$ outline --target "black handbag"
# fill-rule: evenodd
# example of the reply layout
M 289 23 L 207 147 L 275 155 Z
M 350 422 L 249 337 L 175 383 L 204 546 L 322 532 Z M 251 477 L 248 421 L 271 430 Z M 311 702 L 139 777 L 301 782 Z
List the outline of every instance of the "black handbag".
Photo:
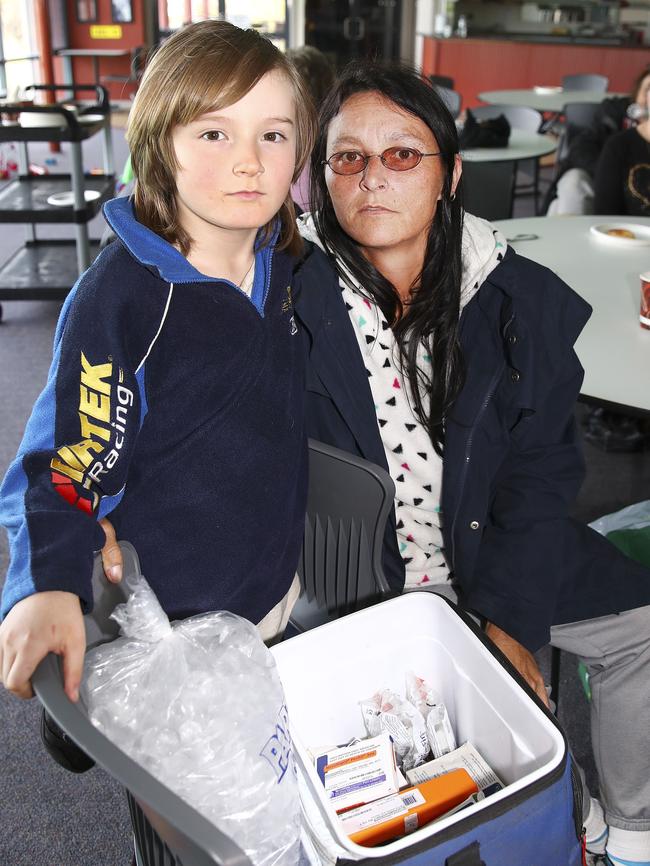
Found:
M 479 122 L 468 108 L 466 112 L 466 119 L 459 137 L 460 150 L 475 148 L 490 148 L 507 147 L 511 129 L 510 124 L 506 117 L 502 114 L 495 118 L 490 118 Z

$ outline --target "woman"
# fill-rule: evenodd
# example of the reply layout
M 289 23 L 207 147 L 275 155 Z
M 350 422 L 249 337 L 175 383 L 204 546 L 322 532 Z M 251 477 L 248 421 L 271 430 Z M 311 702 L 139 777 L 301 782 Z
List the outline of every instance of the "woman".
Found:
M 321 130 L 312 157 L 312 214 L 301 218 L 302 234 L 313 243 L 294 279 L 295 312 L 307 357 L 307 424 L 309 435 L 383 465 L 396 481 L 397 495 L 384 540 L 383 565 L 393 589 L 432 587 L 454 597 L 486 622 L 486 631 L 544 700 L 544 684 L 532 653 L 549 641 L 582 656 L 592 677 L 595 753 L 611 831 L 608 855 L 650 865 L 650 771 L 647 744 L 649 694 L 650 608 L 650 573 L 624 558 L 605 540 L 567 516 L 584 473 L 572 414 L 583 373 L 572 346 L 589 315 L 589 307 L 550 271 L 513 253 L 500 233 L 485 222 L 462 212 L 461 169 L 455 123 L 434 90 L 412 72 L 364 65 L 345 72 L 321 109 Z M 598 802 L 586 796 L 584 819 L 594 857 L 605 850 L 606 828 Z
M 614 864 L 616 852 L 634 862 L 650 863 L 650 791 L 646 727 L 639 733 L 639 709 L 647 716 L 650 608 L 650 574 L 621 556 L 608 542 L 567 516 L 582 478 L 583 466 L 572 413 L 583 375 L 572 345 L 589 316 L 589 307 L 551 272 L 515 254 L 497 229 L 461 210 L 461 169 L 455 123 L 433 90 L 411 72 L 362 66 L 345 73 L 321 110 L 321 128 L 312 159 L 312 216 L 302 216 L 302 234 L 327 251 L 330 262 L 312 252 L 297 275 L 295 310 L 307 351 L 307 422 L 309 435 L 362 456 L 389 469 L 398 490 L 384 545 L 384 566 L 392 587 L 434 587 L 446 594 L 457 592 L 463 605 L 486 619 L 486 631 L 544 699 L 544 686 L 532 652 L 550 641 L 584 657 L 596 686 L 594 740 L 603 796 L 612 828 L 608 852 Z M 589 843 L 606 834 L 599 804 L 586 798 L 585 818 Z M 630 612 L 592 623 L 588 620 L 622 610 Z M 631 668 L 622 662 L 626 654 L 635 658 Z M 640 793 L 630 801 L 627 784 Z
M 650 69 L 646 69 L 635 84 L 633 105 L 642 109 L 637 113 L 641 121 L 636 126 L 613 135 L 605 143 L 597 164 L 594 183 L 595 191 L 594 212 L 598 214 L 613 215 L 650 216 L 650 117 L 648 111 L 650 104 Z

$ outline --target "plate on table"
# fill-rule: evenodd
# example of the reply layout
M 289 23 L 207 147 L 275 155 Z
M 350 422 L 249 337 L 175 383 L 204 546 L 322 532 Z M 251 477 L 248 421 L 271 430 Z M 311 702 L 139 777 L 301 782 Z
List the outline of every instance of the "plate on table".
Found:
M 47 198 L 47 203 L 53 206 L 70 207 L 74 205 L 74 194 L 72 190 L 62 192 L 51 195 Z M 85 202 L 90 202 L 100 197 L 101 191 L 89 189 L 84 191 Z
M 646 225 L 626 222 L 614 222 L 616 223 L 599 224 L 590 226 L 590 233 L 601 242 L 624 247 L 650 245 L 650 225 Z
M 560 93 L 564 90 L 561 86 L 534 86 L 535 93 L 542 95 L 548 95 Z

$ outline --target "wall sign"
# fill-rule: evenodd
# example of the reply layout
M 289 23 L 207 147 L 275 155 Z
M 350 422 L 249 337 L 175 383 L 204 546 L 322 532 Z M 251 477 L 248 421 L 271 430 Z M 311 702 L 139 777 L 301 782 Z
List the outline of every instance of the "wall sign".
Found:
M 122 38 L 122 27 L 118 25 L 91 25 L 90 30 L 90 37 L 93 39 L 101 39 L 118 40 Z

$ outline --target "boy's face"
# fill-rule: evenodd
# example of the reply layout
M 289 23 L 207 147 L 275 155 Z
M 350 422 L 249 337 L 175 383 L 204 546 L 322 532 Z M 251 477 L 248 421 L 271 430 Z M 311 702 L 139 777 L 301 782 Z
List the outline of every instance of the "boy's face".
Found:
M 223 232 L 255 231 L 273 218 L 286 198 L 294 173 L 296 154 L 296 121 L 293 90 L 288 80 L 280 72 L 269 72 L 243 98 L 234 104 L 206 114 L 187 125 L 174 127 L 171 140 L 180 167 L 176 175 L 178 212 L 181 225 L 195 239 Z

